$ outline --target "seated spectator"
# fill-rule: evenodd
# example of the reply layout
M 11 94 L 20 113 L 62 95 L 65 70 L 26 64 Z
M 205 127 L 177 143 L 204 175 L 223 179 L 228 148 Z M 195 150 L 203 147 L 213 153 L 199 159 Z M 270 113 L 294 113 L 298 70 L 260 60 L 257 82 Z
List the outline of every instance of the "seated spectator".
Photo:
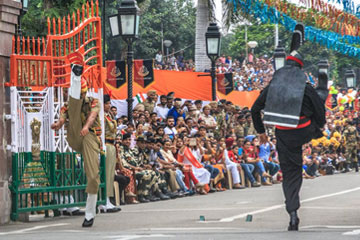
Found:
M 180 157 L 179 161 L 187 165 L 190 165 L 194 174 L 194 175 L 198 181 L 202 184 L 209 184 L 210 182 L 211 175 L 209 171 L 208 171 L 202 166 L 201 161 L 202 157 L 204 153 L 202 148 L 201 147 L 199 142 L 197 142 L 196 138 L 185 138 L 185 143 L 178 153 Z M 207 193 L 204 188 L 205 187 L 199 187 L 197 190 L 202 194 L 207 194 Z
M 257 148 L 256 143 L 252 143 L 248 140 L 245 140 L 244 145 L 243 151 L 245 162 L 248 163 L 253 164 L 257 169 L 261 177 L 262 183 L 262 185 L 268 186 L 273 185 L 267 181 L 266 181 L 265 177 L 267 177 L 271 178 L 272 176 L 266 173 L 263 163 L 258 156 Z M 255 142 L 254 139 L 253 142 Z
M 275 175 L 280 169 L 280 165 L 272 161 L 271 156 L 272 143 L 268 142 L 259 146 L 259 156 L 260 158 L 263 162 L 264 166 L 269 170 L 269 174 L 272 176 L 276 176 Z
M 233 144 L 234 140 L 231 138 L 227 138 L 224 144 L 224 140 L 223 139 L 219 142 L 222 144 L 221 147 L 220 151 L 222 152 L 222 162 L 225 163 L 227 170 L 231 172 L 227 173 L 232 175 L 233 184 L 233 188 L 236 189 L 241 189 L 245 188 L 240 185 L 241 182 L 240 175 L 241 168 L 240 164 L 239 167 L 235 162 L 231 161 L 230 157 L 229 156 L 229 151 L 231 148 Z

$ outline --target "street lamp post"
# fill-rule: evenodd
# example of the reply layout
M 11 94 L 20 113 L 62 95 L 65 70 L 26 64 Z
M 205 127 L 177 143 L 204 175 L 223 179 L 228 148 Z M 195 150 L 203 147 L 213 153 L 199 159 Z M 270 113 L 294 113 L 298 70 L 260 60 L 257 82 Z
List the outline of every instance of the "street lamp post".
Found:
M 329 70 L 329 66 L 330 66 L 328 62 L 328 60 L 320 60 L 318 64 L 319 73 L 324 72 L 322 73 L 328 74 Z
M 346 82 L 348 88 L 355 88 L 356 86 L 356 81 L 355 74 L 354 70 L 350 69 L 348 69 L 345 74 L 345 78 Z
M 110 16 L 109 15 L 109 19 L 112 37 L 121 36 L 128 45 L 127 57 L 128 85 L 128 96 L 127 100 L 128 106 L 128 119 L 131 124 L 133 119 L 132 115 L 133 95 L 133 78 L 132 74 L 133 62 L 133 56 L 132 43 L 136 40 L 138 36 L 140 15 L 139 14 L 139 9 L 137 5 L 135 0 L 123 0 L 118 10 L 118 14 Z
M 212 89 L 212 100 L 215 101 L 216 99 L 216 84 L 215 65 L 216 59 L 220 56 L 221 36 L 221 35 L 218 28 L 216 23 L 210 23 L 206 33 L 205 32 L 206 44 L 206 48 L 207 56 L 210 58 L 211 62 L 211 69 Z
M 248 46 L 251 48 L 252 52 L 253 56 L 254 54 L 254 50 L 257 46 L 259 44 L 255 41 L 250 41 L 249 43 L 248 41 Z
M 281 41 L 278 41 L 278 43 L 274 53 L 274 62 L 275 70 L 279 70 L 280 68 L 284 67 L 285 63 L 286 54 L 285 49 L 281 44 Z
M 170 40 L 164 40 L 164 44 L 166 48 L 166 59 L 168 59 L 169 55 L 169 49 L 172 44 L 172 41 Z

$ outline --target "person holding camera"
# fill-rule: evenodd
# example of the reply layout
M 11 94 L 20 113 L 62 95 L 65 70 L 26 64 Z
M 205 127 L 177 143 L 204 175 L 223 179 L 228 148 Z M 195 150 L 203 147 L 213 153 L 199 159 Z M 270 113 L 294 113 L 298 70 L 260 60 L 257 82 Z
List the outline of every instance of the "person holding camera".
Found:
M 201 184 L 197 184 L 197 191 L 201 193 L 202 194 L 207 194 L 207 193 L 204 188 L 205 185 L 210 183 L 210 181 L 211 175 L 209 171 L 205 169 L 201 163 L 201 160 L 204 153 L 203 149 L 200 144 L 200 140 L 198 142 L 196 138 L 185 138 L 184 141 L 185 143 L 180 150 L 178 154 L 179 161 L 185 164 L 191 165 L 192 170 L 194 174 L 194 175 L 199 182 Z

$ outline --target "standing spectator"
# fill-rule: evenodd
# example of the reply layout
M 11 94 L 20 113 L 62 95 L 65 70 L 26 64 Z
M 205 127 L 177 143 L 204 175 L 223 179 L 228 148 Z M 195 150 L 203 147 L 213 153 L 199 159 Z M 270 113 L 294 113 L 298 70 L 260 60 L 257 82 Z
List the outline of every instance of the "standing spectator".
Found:
M 167 115 L 168 115 L 169 109 L 166 104 L 167 104 L 167 96 L 165 95 L 161 95 L 160 98 L 160 103 L 154 108 L 154 112 L 158 115 L 157 116 L 163 120 L 166 119 Z
M 157 53 L 155 58 L 156 62 L 156 64 L 161 65 L 163 65 L 163 56 L 161 51 L 157 51 L 159 52 Z
M 175 127 L 175 121 L 173 116 L 168 116 L 166 122 L 167 120 L 167 125 L 165 129 L 164 128 L 164 133 L 170 137 L 170 139 L 174 139 L 174 138 L 177 133 L 177 131 Z
M 183 117 L 184 120 L 185 118 L 185 114 L 183 110 L 181 108 L 181 100 L 180 98 L 176 98 L 174 102 L 174 107 L 170 109 L 168 113 L 168 117 L 171 116 L 173 117 L 175 121 L 175 126 L 177 123 L 178 116 L 179 117 Z
M 148 111 L 150 113 L 154 111 L 154 108 L 157 101 L 157 97 L 156 92 L 155 90 L 152 90 L 148 91 L 147 95 L 147 99 L 142 103 L 141 104 L 145 107 L 144 111 Z

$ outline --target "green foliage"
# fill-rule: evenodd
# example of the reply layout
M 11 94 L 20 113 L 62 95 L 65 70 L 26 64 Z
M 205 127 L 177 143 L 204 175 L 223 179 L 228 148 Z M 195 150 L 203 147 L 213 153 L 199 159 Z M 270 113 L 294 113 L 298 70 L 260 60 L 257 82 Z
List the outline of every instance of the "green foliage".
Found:
M 86 3 L 86 0 L 30 0 L 28 12 L 22 17 L 21 22 L 21 26 L 24 36 L 37 37 L 46 36 L 47 32 L 47 18 L 50 17 L 51 19 L 66 16 L 77 10 L 76 9 L 80 8 L 83 3 Z
M 247 27 L 247 37 L 248 41 L 255 41 L 259 44 L 255 49 L 255 55 L 260 56 L 266 55 L 271 56 L 273 52 L 274 48 L 274 36 L 275 28 L 273 24 L 254 24 Z M 245 37 L 245 25 L 239 25 L 234 29 L 234 33 L 229 36 L 224 37 L 222 47 L 222 51 L 225 55 L 227 52 L 232 53 L 231 56 L 236 57 L 241 55 L 245 55 L 246 48 Z M 289 35 L 283 27 L 279 26 L 279 36 L 285 36 Z M 250 47 L 249 50 L 250 53 Z
M 145 59 L 154 58 L 157 52 L 162 49 L 162 40 L 171 40 L 173 44 L 171 46 L 170 54 L 174 48 L 175 52 L 186 47 L 194 43 L 195 41 L 195 19 L 196 9 L 193 4 L 193 0 L 179 0 L 175 1 L 171 0 L 151 0 L 150 6 L 148 7 L 147 11 L 142 14 L 140 24 L 140 39 L 135 42 L 135 54 L 136 58 L 141 58 Z M 194 54 L 194 46 L 193 46 L 184 50 L 184 58 L 191 58 Z M 166 55 L 166 49 L 164 48 L 165 53 Z
M 356 58 L 346 56 L 321 46 L 318 44 L 306 41 L 299 51 L 304 58 L 304 70 L 307 72 L 311 72 L 314 76 L 318 76 L 318 69 L 317 65 L 320 60 L 327 59 L 330 64 L 330 79 L 341 85 L 345 85 L 344 80 L 345 71 L 349 68 L 355 69 L 360 67 L 360 60 Z M 272 56 L 274 51 L 274 24 L 264 24 L 260 25 L 254 24 L 252 26 L 248 26 L 248 41 L 257 41 L 258 45 L 255 50 L 255 54 L 257 57 L 265 55 Z M 228 56 L 232 56 L 234 58 L 240 58 L 245 56 L 245 25 L 239 25 L 232 31 L 234 32 L 222 38 L 222 53 Z M 289 54 L 289 47 L 291 40 L 291 33 L 287 32 L 283 26 L 279 25 L 279 37 L 285 45 L 286 52 Z M 255 22 L 254 19 L 251 20 Z
M 174 44 L 170 47 L 176 51 L 187 47 L 195 42 L 195 27 L 196 9 L 193 4 L 193 0 L 136 0 L 141 10 L 139 39 L 134 43 L 134 55 L 136 59 L 145 59 L 154 58 L 157 52 L 162 49 L 162 40 L 171 40 Z M 22 18 L 22 30 L 24 36 L 37 37 L 46 36 L 47 32 L 47 17 L 56 18 L 66 16 L 80 8 L 82 4 L 86 3 L 86 0 L 31 0 L 28 11 Z M 105 59 L 123 59 L 127 50 L 127 46 L 120 37 L 116 38 L 111 38 L 110 28 L 108 20 L 108 16 L 116 14 L 121 2 L 119 1 L 99 0 L 99 10 L 101 15 L 102 5 L 105 1 L 105 22 L 101 22 L 105 25 L 105 50 L 106 54 Z M 194 45 L 184 51 L 185 58 L 192 58 L 194 54 Z

